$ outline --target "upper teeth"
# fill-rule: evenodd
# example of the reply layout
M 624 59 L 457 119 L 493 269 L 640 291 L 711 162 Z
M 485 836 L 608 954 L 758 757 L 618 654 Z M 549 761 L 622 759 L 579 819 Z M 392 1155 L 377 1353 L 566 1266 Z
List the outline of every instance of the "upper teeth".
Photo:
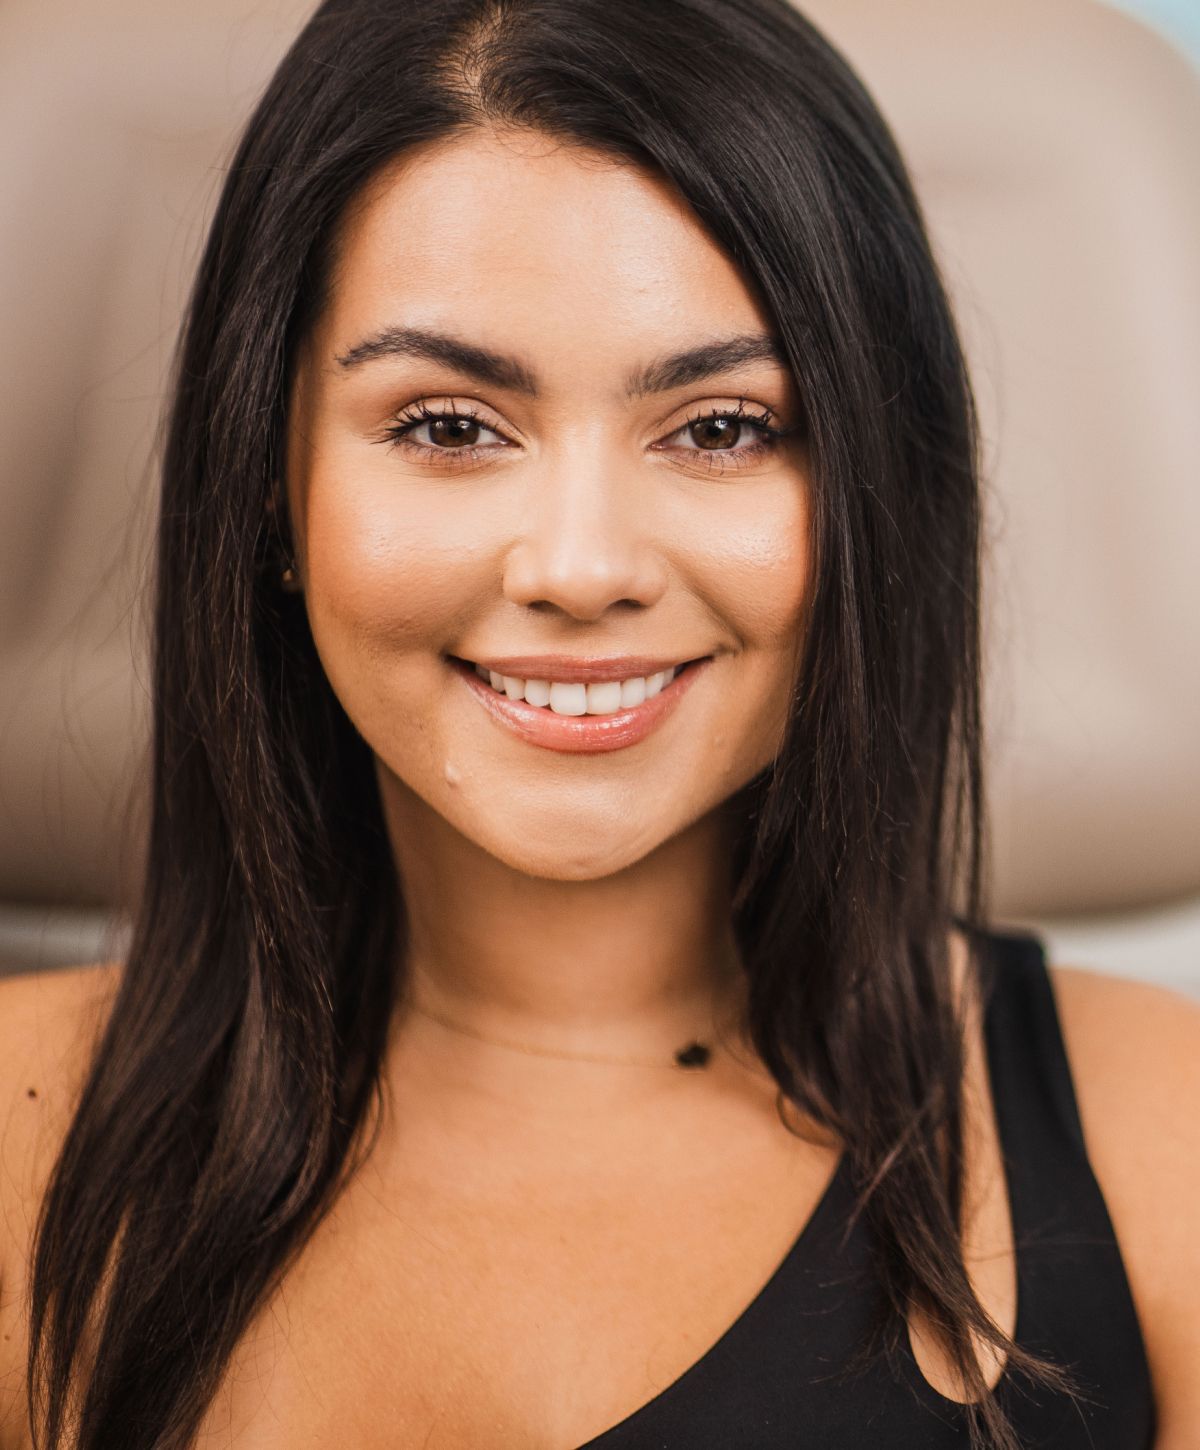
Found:
M 655 696 L 675 677 L 680 667 L 672 667 L 649 676 L 594 683 L 560 682 L 504 676 L 475 663 L 475 672 L 496 690 L 515 700 L 524 700 L 533 705 L 547 707 L 553 712 L 567 716 L 601 715 L 638 705 Z

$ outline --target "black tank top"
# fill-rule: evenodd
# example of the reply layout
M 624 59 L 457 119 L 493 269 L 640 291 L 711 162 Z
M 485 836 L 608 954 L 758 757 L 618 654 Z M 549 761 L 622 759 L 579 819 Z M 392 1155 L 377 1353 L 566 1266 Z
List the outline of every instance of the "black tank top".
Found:
M 1015 1340 L 1071 1369 L 1086 1399 L 1073 1402 L 1005 1369 L 995 1391 L 1023 1446 L 1059 1450 L 1149 1450 L 1154 1436 L 1154 1411 L 1146 1353 L 1119 1248 L 1099 1185 L 1090 1166 L 1043 948 L 1037 937 L 1014 930 L 981 935 L 992 976 L 985 1001 L 984 1035 L 1016 1244 L 1018 1301 Z M 965 1409 L 937 1392 L 922 1375 L 903 1332 L 901 1361 L 892 1365 L 882 1356 L 854 1380 L 837 1379 L 872 1319 L 870 1243 L 861 1217 L 841 1243 L 854 1198 L 844 1154 L 817 1208 L 776 1271 L 736 1321 L 702 1357 L 653 1399 L 579 1450 L 926 1450 L 963 1450 L 968 1444 Z

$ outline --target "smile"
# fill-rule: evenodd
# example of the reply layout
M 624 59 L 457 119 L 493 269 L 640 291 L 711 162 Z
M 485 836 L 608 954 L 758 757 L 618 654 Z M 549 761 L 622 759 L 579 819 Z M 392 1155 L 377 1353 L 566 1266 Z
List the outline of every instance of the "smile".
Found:
M 469 660 L 449 657 L 450 665 L 497 722 L 503 724 L 528 743 L 567 753 L 609 751 L 636 744 L 662 724 L 673 712 L 695 680 L 713 663 L 710 656 L 642 675 L 618 679 L 583 681 L 560 681 L 499 674 Z
M 479 677 L 489 681 L 493 689 L 511 699 L 521 700 L 563 716 L 610 715 L 621 709 L 640 705 L 659 694 L 684 666 L 673 666 L 650 675 L 590 683 L 563 682 L 503 675 L 475 663 L 474 668 Z

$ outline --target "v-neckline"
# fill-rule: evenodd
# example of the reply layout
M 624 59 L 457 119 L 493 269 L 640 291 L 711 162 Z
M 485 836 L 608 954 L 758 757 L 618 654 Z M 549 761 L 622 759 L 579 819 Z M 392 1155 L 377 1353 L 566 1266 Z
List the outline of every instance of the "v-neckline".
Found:
M 575 1450 L 618 1450 L 628 1436 L 636 1432 L 644 1417 L 661 1408 L 663 1402 L 690 1388 L 695 1380 L 734 1350 L 808 1257 L 818 1231 L 840 1203 L 844 1188 L 848 1190 L 849 1154 L 843 1149 L 815 1206 L 780 1262 L 745 1307 L 709 1347 L 673 1380 L 621 1419 L 581 1445 Z

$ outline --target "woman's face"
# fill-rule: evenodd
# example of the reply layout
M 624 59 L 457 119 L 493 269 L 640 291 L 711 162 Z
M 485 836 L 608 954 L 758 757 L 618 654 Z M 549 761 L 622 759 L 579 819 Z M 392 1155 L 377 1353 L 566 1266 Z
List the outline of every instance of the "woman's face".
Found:
M 781 743 L 809 591 L 809 490 L 802 444 L 763 432 L 799 424 L 799 398 L 770 342 L 770 321 L 736 270 L 665 183 L 643 171 L 530 134 L 476 134 L 408 153 L 380 173 L 342 223 L 328 304 L 301 356 L 289 412 L 287 494 L 312 637 L 334 692 L 375 755 L 386 808 L 433 813 L 493 856 L 530 875 L 581 881 L 620 871 L 709 814 L 770 761 Z M 501 694 L 460 661 L 489 663 L 510 681 Z M 652 699 L 659 666 L 696 661 Z

